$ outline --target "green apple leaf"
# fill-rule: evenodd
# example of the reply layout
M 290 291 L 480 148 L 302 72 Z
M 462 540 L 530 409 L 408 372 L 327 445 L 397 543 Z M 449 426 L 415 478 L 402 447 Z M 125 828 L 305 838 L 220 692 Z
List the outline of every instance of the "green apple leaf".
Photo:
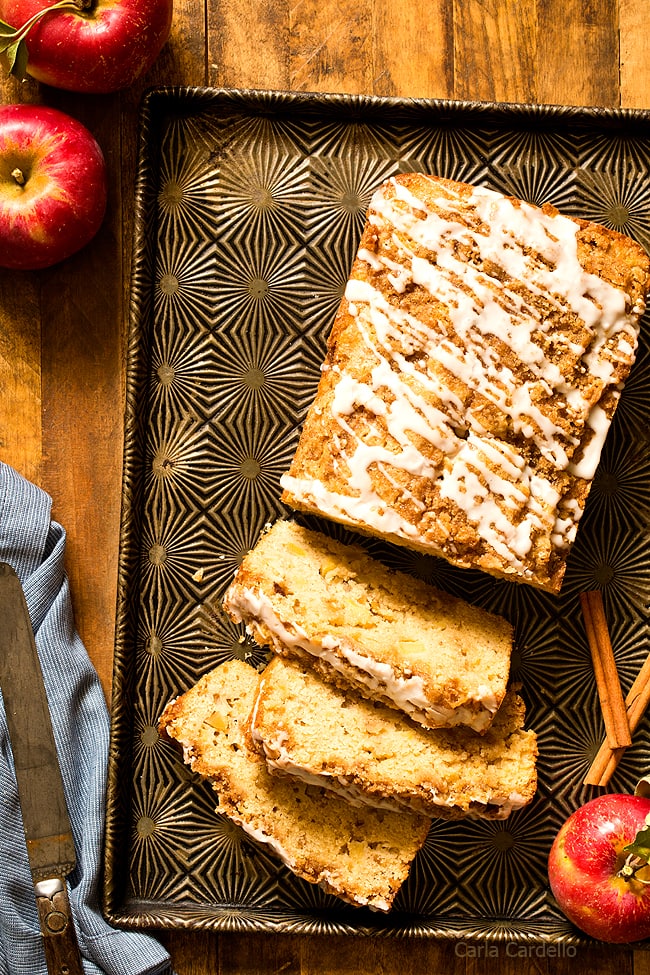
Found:
M 28 75 L 27 67 L 28 65 L 28 52 L 26 43 L 21 41 L 16 45 L 15 56 L 10 72 L 14 76 L 20 80 L 26 79 Z
M 24 80 L 28 75 L 27 71 L 28 55 L 27 48 L 24 41 L 20 40 L 4 46 L 0 42 L 0 61 L 6 69 L 8 73 L 20 80 Z
M 21 80 L 27 76 L 27 63 L 28 57 L 26 45 L 14 27 L 0 20 L 0 60 L 7 71 Z
M 623 852 L 627 854 L 631 854 L 647 862 L 650 862 L 650 826 L 646 826 L 639 830 L 633 842 L 624 847 Z
M 16 30 L 10 25 L 1 20 L 0 21 L 0 50 L 4 50 L 8 44 L 12 43 L 16 35 Z
M 55 0 L 57 1 L 37 11 L 18 29 L 0 20 L 0 63 L 9 73 L 23 81 L 27 76 L 28 54 L 25 40 L 34 24 L 48 13 L 58 10 L 71 10 L 79 13 L 92 8 L 96 0 Z

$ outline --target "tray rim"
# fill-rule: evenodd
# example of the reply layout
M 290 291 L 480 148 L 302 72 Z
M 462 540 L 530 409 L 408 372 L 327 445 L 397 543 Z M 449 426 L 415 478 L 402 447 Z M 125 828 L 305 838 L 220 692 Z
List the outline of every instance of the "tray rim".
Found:
M 165 85 L 148 88 L 141 98 L 138 121 L 138 154 L 134 196 L 134 238 L 132 242 L 127 323 L 126 369 L 115 636 L 110 710 L 111 714 L 103 852 L 102 909 L 107 921 L 123 929 L 199 929 L 220 932 L 342 934 L 364 937 L 410 937 L 498 944 L 513 943 L 562 946 L 570 950 L 602 944 L 569 925 L 558 933 L 558 924 L 546 922 L 547 931 L 540 930 L 540 922 L 520 919 L 476 919 L 496 926 L 491 930 L 462 930 L 469 918 L 423 919 L 416 930 L 408 930 L 408 915 L 381 916 L 381 923 L 346 924 L 337 918 L 324 932 L 315 928 L 316 914 L 310 913 L 301 925 L 296 913 L 274 910 L 278 923 L 271 922 L 264 908 L 247 907 L 238 914 L 234 905 L 205 905 L 205 921 L 197 917 L 204 905 L 187 902 L 189 913 L 182 910 L 185 902 L 132 901 L 129 909 L 119 899 L 119 842 L 126 828 L 124 803 L 120 801 L 120 770 L 132 753 L 128 724 L 116 710 L 116 699 L 133 693 L 133 653 L 129 654 L 129 608 L 138 597 L 138 531 L 144 476 L 139 463 L 145 444 L 142 403 L 147 378 L 142 329 L 137 328 L 152 305 L 151 289 L 147 287 L 147 271 L 152 265 L 152 242 L 156 235 L 141 233 L 155 213 L 155 196 L 148 193 L 154 170 L 154 150 L 147 139 L 159 105 L 208 108 L 210 104 L 229 103 L 240 106 L 297 104 L 299 109 L 371 110 L 381 113 L 409 110 L 426 111 L 504 122 L 529 118 L 585 126 L 599 124 L 606 127 L 639 123 L 647 130 L 638 134 L 650 138 L 650 109 L 462 99 L 391 96 L 253 88 L 214 87 L 199 85 Z M 627 946 L 639 950 L 650 949 L 650 941 Z M 528 922 L 533 930 L 525 931 Z

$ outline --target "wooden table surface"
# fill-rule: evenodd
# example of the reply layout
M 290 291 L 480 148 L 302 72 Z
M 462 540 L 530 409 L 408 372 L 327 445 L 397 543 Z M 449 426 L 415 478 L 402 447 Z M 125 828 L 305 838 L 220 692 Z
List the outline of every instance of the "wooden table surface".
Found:
M 650 4 L 629 0 L 294 0 L 176 0 L 172 37 L 152 71 L 131 90 L 110 96 L 81 96 L 7 79 L 2 84 L 3 102 L 41 102 L 71 113 L 91 129 L 105 151 L 110 173 L 109 209 L 101 232 L 85 250 L 55 268 L 36 273 L 0 272 L 0 458 L 52 494 L 55 516 L 68 531 L 67 564 L 78 628 L 109 697 L 112 663 L 120 507 L 126 336 L 139 101 L 144 90 L 155 84 L 181 84 L 643 108 L 650 108 Z M 558 972 L 650 975 L 650 956 L 643 952 L 608 947 L 578 951 L 577 957 L 532 956 L 511 958 L 503 947 L 497 957 L 475 956 L 454 944 L 334 938 L 163 932 L 159 936 L 170 949 L 178 975 L 296 973 L 303 975 L 485 973 Z

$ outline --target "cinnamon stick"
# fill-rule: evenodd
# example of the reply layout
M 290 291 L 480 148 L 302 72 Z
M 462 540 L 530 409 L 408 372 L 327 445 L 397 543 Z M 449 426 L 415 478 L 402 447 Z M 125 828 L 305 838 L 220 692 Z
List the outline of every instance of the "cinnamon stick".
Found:
M 650 703 L 650 654 L 649 654 L 636 677 L 625 699 L 626 711 L 630 733 L 634 733 Z M 591 765 L 584 780 L 584 784 L 603 787 L 607 786 L 619 763 L 626 749 L 623 747 L 612 749 L 606 739 L 602 744 Z
M 631 736 L 627 713 L 611 643 L 601 594 L 598 590 L 579 594 L 586 632 L 589 645 L 608 744 L 611 749 L 624 748 L 631 744 Z

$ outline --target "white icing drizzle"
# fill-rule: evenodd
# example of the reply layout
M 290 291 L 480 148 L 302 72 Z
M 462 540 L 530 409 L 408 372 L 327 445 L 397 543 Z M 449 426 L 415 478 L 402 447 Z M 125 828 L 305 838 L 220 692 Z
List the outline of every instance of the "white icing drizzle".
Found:
M 355 650 L 332 634 L 316 638 L 310 637 L 302 627 L 282 620 L 265 594 L 243 586 L 231 586 L 224 599 L 225 610 L 248 626 L 260 622 L 272 636 L 279 651 L 296 648 L 325 661 L 338 672 L 356 684 L 363 683 L 373 692 L 379 693 L 426 727 L 448 727 L 463 725 L 479 732 L 486 730 L 499 703 L 489 685 L 478 684 L 470 701 L 482 707 L 477 713 L 465 706 L 449 708 L 429 702 L 423 679 L 415 674 L 409 677 L 398 676 L 389 663 L 376 660 Z
M 420 528 L 385 504 L 373 484 L 372 469 L 391 479 L 390 469 L 436 481 L 440 496 L 462 510 L 480 537 L 506 563 L 525 577 L 531 574 L 526 560 L 535 532 L 548 537 L 557 549 L 567 548 L 573 541 L 581 510 L 578 504 L 564 504 L 558 514 L 561 493 L 552 483 L 560 473 L 589 480 L 593 478 L 610 421 L 597 401 L 603 389 L 614 384 L 615 363 L 628 360 L 636 349 L 639 307 L 629 309 L 625 293 L 583 269 L 577 257 L 577 223 L 562 215 L 550 214 L 483 188 L 474 188 L 465 204 L 442 193 L 433 205 L 427 204 L 396 179 L 391 181 L 393 197 L 380 188 L 371 202 L 368 220 L 378 228 L 393 225 L 393 256 L 361 249 L 357 257 L 375 271 L 381 271 L 396 295 L 352 277 L 345 288 L 348 306 L 375 365 L 367 383 L 342 370 L 337 377 L 332 404 L 333 420 L 346 437 L 337 439 L 349 472 L 349 494 L 329 491 L 316 481 L 283 476 L 281 485 L 299 499 L 313 497 L 321 511 L 339 520 L 364 523 L 381 532 L 408 539 L 418 535 Z M 552 347 L 583 365 L 585 388 L 569 384 L 545 348 L 555 313 L 577 315 L 584 324 L 584 342 L 554 333 Z M 511 432 L 526 439 L 530 454 L 544 458 L 556 477 L 546 478 L 486 425 L 480 410 L 486 404 L 503 416 Z M 424 289 L 446 307 L 442 321 L 424 320 L 400 305 L 398 298 L 410 284 Z M 362 442 L 349 420 L 359 407 L 382 420 L 388 432 L 388 442 Z M 527 383 L 516 377 L 494 345 L 503 342 L 529 372 Z M 417 437 L 438 449 L 446 459 L 439 464 L 422 455 Z M 470 393 L 469 405 L 449 388 L 449 373 Z M 556 422 L 548 413 L 549 400 L 564 405 Z M 501 268 L 498 288 L 483 266 Z M 577 460 L 572 460 L 586 427 L 590 432 Z M 407 491 L 401 496 L 421 511 L 424 506 Z M 511 282 L 525 282 L 525 292 L 517 291 Z M 539 311 L 538 296 L 551 314 Z
M 397 792 L 390 798 L 371 793 L 355 783 L 351 776 L 334 774 L 327 771 L 312 771 L 293 761 L 283 743 L 286 736 L 280 729 L 274 738 L 265 739 L 253 723 L 251 731 L 253 739 L 262 745 L 268 769 L 280 774 L 293 775 L 305 784 L 325 789 L 357 807 L 367 806 L 397 812 L 409 809 L 431 815 L 434 807 L 453 809 L 460 807 L 453 794 L 444 797 L 433 787 L 427 787 L 427 802 L 420 802 L 414 797 L 410 799 Z M 514 791 L 506 797 L 495 795 L 470 797 L 469 802 L 476 804 L 476 808 L 462 808 L 467 819 L 480 818 L 485 807 L 489 806 L 499 811 L 494 816 L 495 820 L 507 818 L 511 812 L 526 805 L 529 800 Z
M 265 740 L 253 724 L 251 730 L 253 739 L 263 747 L 267 768 L 280 774 L 292 775 L 301 780 L 304 784 L 326 789 L 340 797 L 346 799 L 351 805 L 359 807 L 369 806 L 395 812 L 403 811 L 404 805 L 393 799 L 371 796 L 353 785 L 346 777 L 334 775 L 328 772 L 312 772 L 292 761 L 282 742 L 284 735 L 280 730 L 274 738 Z

